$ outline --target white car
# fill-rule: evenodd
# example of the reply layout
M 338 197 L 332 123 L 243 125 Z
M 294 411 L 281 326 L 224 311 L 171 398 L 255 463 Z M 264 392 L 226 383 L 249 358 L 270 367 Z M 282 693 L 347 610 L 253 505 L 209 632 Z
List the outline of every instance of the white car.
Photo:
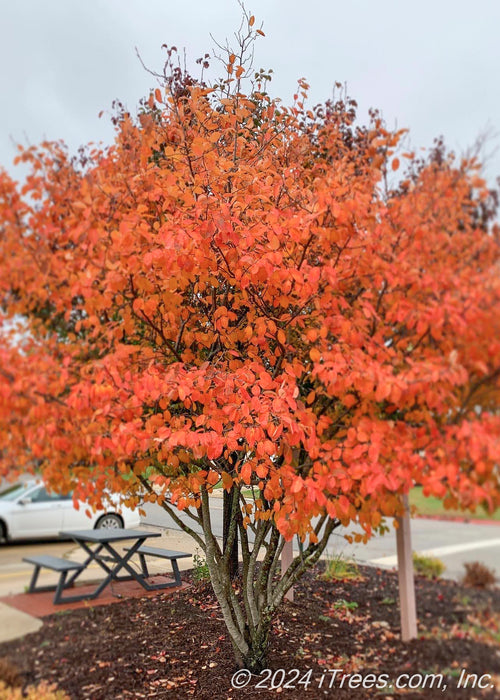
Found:
M 105 509 L 92 514 L 90 518 L 84 513 L 89 508 L 82 502 L 78 511 L 74 508 L 72 494 L 62 495 L 48 492 L 42 482 L 32 480 L 7 487 L 0 493 L 0 541 L 26 539 L 59 537 L 59 531 L 66 530 L 101 528 L 135 528 L 141 523 L 138 512 L 125 507 L 110 505 Z

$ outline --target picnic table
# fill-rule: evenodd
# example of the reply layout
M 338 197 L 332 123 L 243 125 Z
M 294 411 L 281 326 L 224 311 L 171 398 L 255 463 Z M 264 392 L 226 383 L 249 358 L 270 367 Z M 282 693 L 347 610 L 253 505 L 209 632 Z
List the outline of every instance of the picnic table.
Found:
M 83 549 L 87 555 L 85 562 L 75 562 L 46 555 L 40 555 L 24 558 L 25 561 L 35 566 L 28 592 L 55 590 L 54 604 L 96 599 L 105 588 L 114 581 L 135 580 L 147 591 L 157 590 L 180 585 L 181 581 L 176 559 L 191 555 L 184 552 L 179 552 L 144 546 L 147 539 L 161 536 L 161 532 L 152 532 L 143 530 L 115 529 L 106 528 L 59 532 L 61 538 L 71 539 Z M 93 591 L 78 595 L 63 595 L 64 591 L 71 586 L 93 561 L 104 570 L 106 575 Z M 175 578 L 174 582 L 151 583 L 147 581 L 149 574 L 144 558 L 147 554 L 171 560 Z M 61 573 L 57 586 L 37 586 L 38 576 L 41 568 L 47 568 Z M 140 556 L 141 570 L 137 571 L 131 564 L 131 559 L 136 553 Z M 115 545 L 125 541 L 133 541 L 132 545 L 120 552 Z M 128 572 L 124 575 L 118 575 L 123 571 Z

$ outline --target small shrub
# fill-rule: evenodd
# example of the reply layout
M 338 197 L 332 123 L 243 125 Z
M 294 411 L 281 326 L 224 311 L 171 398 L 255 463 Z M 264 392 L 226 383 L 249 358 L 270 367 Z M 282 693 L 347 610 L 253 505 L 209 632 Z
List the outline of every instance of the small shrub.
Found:
M 487 588 L 494 585 L 496 580 L 494 571 L 478 561 L 468 562 L 464 564 L 465 569 L 465 573 L 462 580 L 463 585 L 478 588 Z
M 454 597 L 453 601 L 458 604 L 464 608 L 469 608 L 471 604 L 472 600 L 469 596 L 460 594 L 455 597 Z
M 9 659 L 2 657 L 0 660 L 0 683 L 2 683 L 8 687 L 17 687 L 22 685 L 21 675 L 19 670 Z
M 69 696 L 62 690 L 58 690 L 56 685 L 43 682 L 36 686 L 30 686 L 23 691 L 20 687 L 10 688 L 2 681 L 0 681 L 0 700 L 70 700 Z
M 422 555 L 414 552 L 413 555 L 413 563 L 415 571 L 420 574 L 429 579 L 436 578 L 440 576 L 444 572 L 446 568 L 442 561 L 436 558 Z
M 193 555 L 193 578 L 195 582 L 199 583 L 204 582 L 208 582 L 210 579 L 210 575 L 208 567 L 206 560 L 201 557 L 197 551 Z
M 385 598 L 381 600 L 380 604 L 383 605 L 395 605 L 397 601 L 396 600 L 395 598 L 389 597 L 385 597 Z
M 325 571 L 321 576 L 322 579 L 328 581 L 334 581 L 355 580 L 360 581 L 364 580 L 355 561 L 344 559 L 341 557 L 337 557 L 332 559 L 327 560 Z
M 335 610 L 354 610 L 358 608 L 359 606 L 357 602 L 353 601 L 346 601 L 345 599 L 341 599 L 341 600 L 335 602 L 333 606 Z

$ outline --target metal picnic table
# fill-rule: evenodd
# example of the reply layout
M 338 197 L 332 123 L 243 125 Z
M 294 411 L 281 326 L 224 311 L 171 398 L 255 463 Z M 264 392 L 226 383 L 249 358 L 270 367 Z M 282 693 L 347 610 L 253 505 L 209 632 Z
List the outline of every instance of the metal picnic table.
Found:
M 81 563 L 71 562 L 67 560 L 46 556 L 40 556 L 24 559 L 35 565 L 35 569 L 28 592 L 55 590 L 54 604 L 96 599 L 104 589 L 114 581 L 135 580 L 145 589 L 149 591 L 165 588 L 172 586 L 171 582 L 155 584 L 148 583 L 144 569 L 140 572 L 135 570 L 130 564 L 130 560 L 148 538 L 161 536 L 161 533 L 141 530 L 119 529 L 95 529 L 68 531 L 59 532 L 61 538 L 71 539 L 81 547 L 87 554 L 86 560 Z M 93 591 L 84 594 L 67 596 L 61 594 L 76 581 L 81 574 L 92 562 L 96 562 L 104 571 L 106 575 Z M 40 568 L 49 568 L 60 573 L 59 583 L 55 586 L 36 587 L 36 584 Z M 132 545 L 122 552 L 117 550 L 116 545 L 124 541 L 133 541 Z M 118 575 L 123 570 L 127 571 L 128 575 Z M 71 576 L 66 577 L 71 570 Z

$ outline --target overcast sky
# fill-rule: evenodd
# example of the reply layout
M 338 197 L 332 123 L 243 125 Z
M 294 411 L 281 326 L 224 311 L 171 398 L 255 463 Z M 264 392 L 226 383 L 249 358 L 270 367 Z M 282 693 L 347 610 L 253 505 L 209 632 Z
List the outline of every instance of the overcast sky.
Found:
M 274 78 L 269 92 L 289 103 L 299 77 L 305 77 L 311 85 L 311 104 L 330 98 L 334 81 L 346 82 L 349 94 L 358 101 L 363 120 L 369 106 L 379 107 L 390 127 L 409 127 L 412 147 L 429 146 L 435 136 L 444 135 L 446 143 L 460 154 L 488 129 L 494 135 L 485 148 L 491 154 L 500 144 L 500 40 L 500 2 L 493 0 L 419 0 L 415 2 L 403 0 L 247 0 L 246 4 L 267 35 L 257 43 L 255 68 L 274 68 Z M 223 42 L 237 28 L 241 14 L 236 0 L 37 0 L 4 0 L 0 17 L 0 49 L 3 104 L 0 113 L 0 164 L 11 171 L 15 148 L 13 142 L 36 143 L 43 139 L 63 139 L 72 150 L 89 141 L 111 142 L 113 133 L 108 114 L 98 119 L 100 110 L 109 111 L 113 98 L 120 98 L 133 113 L 141 96 L 147 95 L 155 80 L 142 69 L 135 52 L 136 46 L 148 67 L 161 68 L 163 43 L 184 47 L 192 61 L 213 47 L 210 33 Z M 500 174 L 500 151 L 491 157 L 486 173 L 491 181 Z

